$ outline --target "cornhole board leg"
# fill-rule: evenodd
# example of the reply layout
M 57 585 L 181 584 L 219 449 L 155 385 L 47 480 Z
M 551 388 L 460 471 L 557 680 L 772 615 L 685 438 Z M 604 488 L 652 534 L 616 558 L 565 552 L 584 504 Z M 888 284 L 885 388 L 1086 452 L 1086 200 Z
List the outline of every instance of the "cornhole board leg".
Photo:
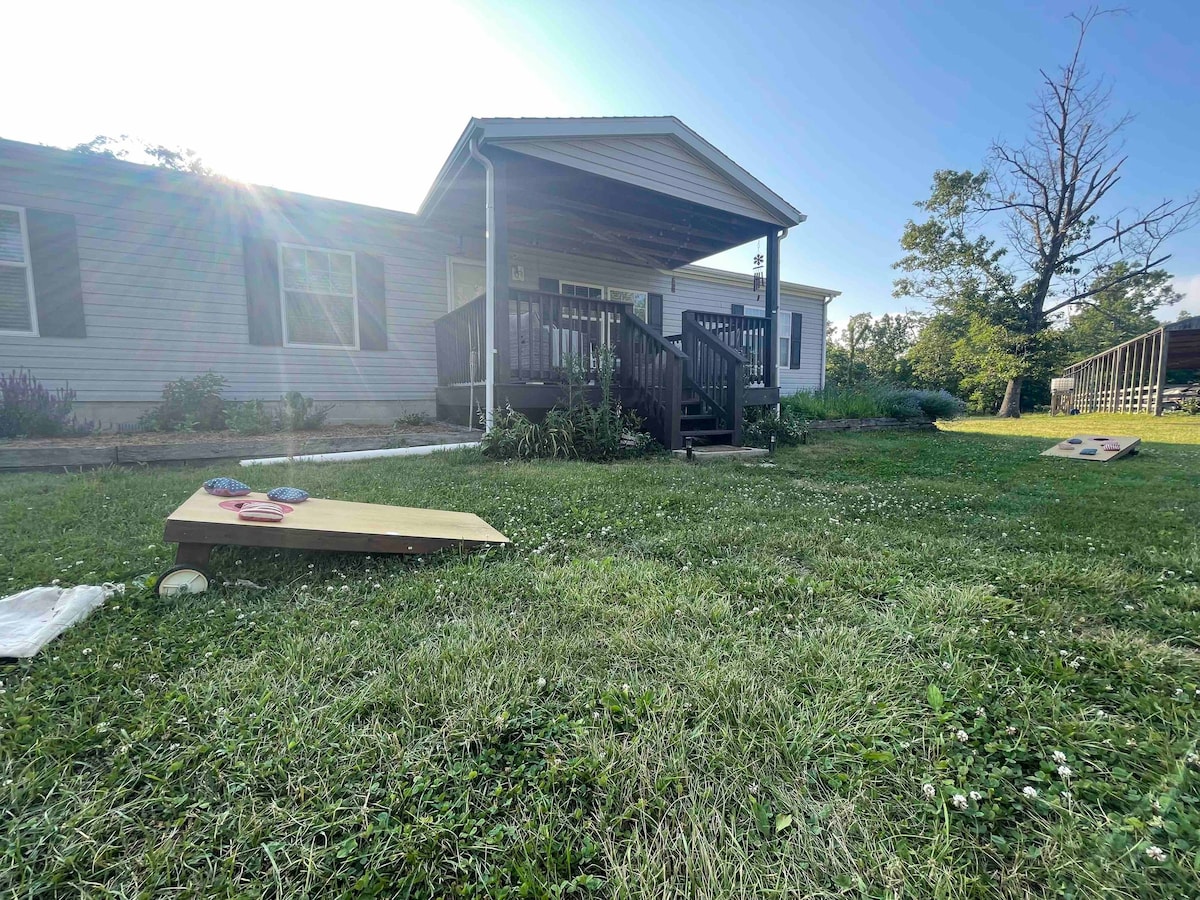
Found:
M 176 565 L 184 565 L 201 568 L 207 568 L 214 545 L 198 543 L 178 543 L 175 559 Z

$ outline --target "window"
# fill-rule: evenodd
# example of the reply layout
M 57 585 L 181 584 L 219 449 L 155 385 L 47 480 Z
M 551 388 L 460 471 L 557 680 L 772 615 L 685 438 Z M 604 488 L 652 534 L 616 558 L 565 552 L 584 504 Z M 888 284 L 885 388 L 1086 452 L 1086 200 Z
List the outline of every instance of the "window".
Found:
M 780 308 L 777 315 L 778 332 L 777 336 L 778 344 L 776 362 L 778 368 L 789 368 L 790 360 L 791 316 Z M 744 315 L 766 317 L 765 308 L 746 306 Z
M 358 315 L 356 297 L 355 257 L 352 252 L 280 244 L 280 274 L 284 345 L 290 346 L 358 348 Z
M 560 281 L 559 286 L 559 293 L 563 295 L 591 299 L 604 299 L 604 288 L 601 286 Z
M 484 294 L 486 290 L 486 266 L 472 260 L 450 257 L 448 261 L 448 309 L 452 310 L 460 307 Z
M 613 288 L 608 288 L 608 299 L 611 301 L 625 303 L 632 305 L 634 314 L 644 321 L 648 321 L 648 300 L 649 296 L 647 292 Z
M 25 212 L 22 208 L 0 206 L 0 332 L 30 335 L 37 335 L 33 286 Z

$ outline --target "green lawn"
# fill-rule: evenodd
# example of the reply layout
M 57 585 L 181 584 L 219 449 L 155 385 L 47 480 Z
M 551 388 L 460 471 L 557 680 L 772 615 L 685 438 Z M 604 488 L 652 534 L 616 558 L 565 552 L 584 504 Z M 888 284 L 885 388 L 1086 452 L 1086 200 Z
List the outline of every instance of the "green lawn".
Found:
M 260 488 L 296 483 L 319 495 L 476 511 L 517 541 L 513 550 L 411 563 L 394 559 L 221 550 L 212 559 L 218 587 L 203 597 L 164 601 L 132 585 L 167 564 L 162 518 L 203 479 L 232 469 L 128 470 L 0 477 L 0 587 L 123 580 L 131 589 L 27 663 L 0 665 L 0 884 L 2 896 L 197 896 L 1012 897 L 1194 897 L 1200 873 L 1200 654 L 1200 421 L 1091 416 L 1001 423 L 971 419 L 942 432 L 824 436 L 763 466 L 652 461 L 617 465 L 488 463 L 473 455 L 245 471 Z M 1142 454 L 1108 465 L 1038 458 L 1047 441 L 1079 429 L 1142 434 Z M 219 585 L 243 577 L 267 590 Z

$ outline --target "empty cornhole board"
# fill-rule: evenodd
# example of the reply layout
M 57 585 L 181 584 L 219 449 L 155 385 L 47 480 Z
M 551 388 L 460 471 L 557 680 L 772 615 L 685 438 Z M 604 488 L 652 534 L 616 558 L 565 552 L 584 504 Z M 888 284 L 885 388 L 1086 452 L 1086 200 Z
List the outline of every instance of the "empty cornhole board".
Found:
M 1107 462 L 1135 453 L 1141 442 L 1138 437 L 1083 434 L 1074 436 L 1057 443 L 1052 447 L 1042 452 L 1040 455 L 1089 461 Z M 1083 452 L 1089 450 L 1094 452 Z
M 201 487 L 171 514 L 165 524 L 164 540 L 177 543 L 176 565 L 159 578 L 159 593 L 203 592 L 209 584 L 205 569 L 214 546 L 223 545 L 321 551 L 391 554 L 427 554 L 449 549 L 475 549 L 512 544 L 508 538 L 475 514 L 432 509 L 413 508 L 313 498 L 301 503 L 283 505 L 288 511 L 280 522 L 250 521 L 239 519 L 237 506 L 244 502 L 267 501 L 265 494 L 255 493 L 233 498 L 211 495 Z

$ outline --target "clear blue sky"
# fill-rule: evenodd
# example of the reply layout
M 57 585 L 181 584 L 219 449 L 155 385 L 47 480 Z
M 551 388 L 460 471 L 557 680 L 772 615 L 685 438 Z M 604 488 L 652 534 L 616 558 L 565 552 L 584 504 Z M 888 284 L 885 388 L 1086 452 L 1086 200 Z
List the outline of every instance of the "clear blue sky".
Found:
M 978 167 L 992 138 L 1021 136 L 1042 68 L 1062 62 L 1075 38 L 1066 14 L 1086 7 L 1070 2 L 697 2 L 693 0 L 392 4 L 216 3 L 196 9 L 116 2 L 77 13 L 65 39 L 50 5 L 28 4 L 11 24 L 25 35 L 14 62 L 18 71 L 41 73 L 5 100 L 0 136 L 67 145 L 101 133 L 129 133 L 196 148 L 217 170 L 244 180 L 413 211 L 470 115 L 676 115 L 810 216 L 784 243 L 783 277 L 844 291 L 830 312 L 836 322 L 862 310 L 879 313 L 904 307 L 889 295 L 901 228 L 938 167 Z M 1130 206 L 1190 194 L 1200 185 L 1200 2 L 1131 2 L 1128 14 L 1097 22 L 1086 52 L 1091 69 L 1112 80 L 1115 109 L 1137 114 L 1126 135 L 1130 160 L 1116 194 Z M 1174 240 L 1170 268 L 1200 314 L 1200 229 Z M 752 248 L 717 258 L 726 267 L 748 271 Z M 61 49 L 50 67 L 42 55 L 51 34 Z

